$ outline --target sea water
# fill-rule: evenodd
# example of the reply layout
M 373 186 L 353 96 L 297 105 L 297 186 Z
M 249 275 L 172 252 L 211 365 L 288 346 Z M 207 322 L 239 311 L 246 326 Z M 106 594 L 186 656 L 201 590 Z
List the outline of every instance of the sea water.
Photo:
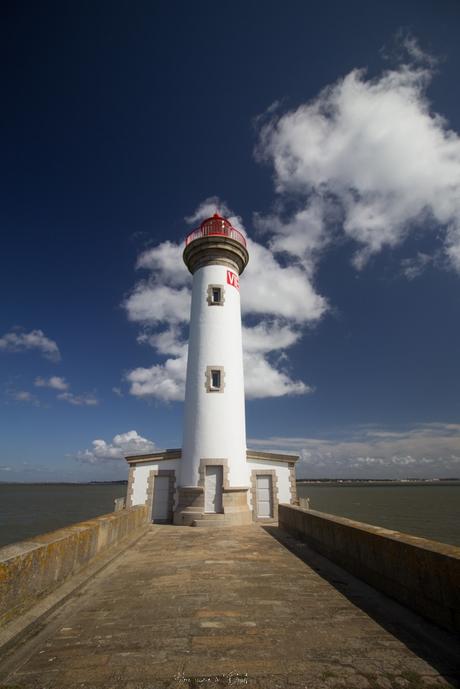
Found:
M 440 482 L 420 483 L 394 482 L 382 484 L 369 482 L 320 483 L 298 484 L 298 497 L 310 497 L 310 509 L 346 517 L 359 521 L 446 543 L 460 546 L 460 481 Z
M 310 508 L 422 537 L 460 546 L 460 482 L 414 483 L 320 483 L 298 484 L 298 496 L 310 497 Z M 0 484 L 0 547 L 113 511 L 115 498 L 125 496 L 127 485 L 105 484 Z
M 113 511 L 115 498 L 126 495 L 126 485 L 121 484 L 0 484 L 0 547 L 60 528 Z

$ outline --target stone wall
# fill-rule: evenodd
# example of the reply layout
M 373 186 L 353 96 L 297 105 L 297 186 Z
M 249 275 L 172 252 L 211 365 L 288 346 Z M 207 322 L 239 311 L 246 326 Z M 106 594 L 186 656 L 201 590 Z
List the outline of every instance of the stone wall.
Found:
M 288 505 L 279 505 L 279 524 L 282 529 L 305 541 L 315 550 L 374 587 L 442 627 L 454 632 L 460 633 L 460 548 L 315 511 Z
M 147 523 L 147 506 L 141 506 L 106 515 L 32 538 L 28 540 L 0 548 L 0 626 L 21 614 L 54 590 L 68 578 L 79 571 L 100 553 L 116 546 L 127 537 L 142 529 Z

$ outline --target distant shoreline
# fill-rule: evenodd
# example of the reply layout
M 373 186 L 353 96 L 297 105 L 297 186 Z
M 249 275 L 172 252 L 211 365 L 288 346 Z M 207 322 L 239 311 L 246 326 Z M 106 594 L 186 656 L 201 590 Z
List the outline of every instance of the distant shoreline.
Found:
M 73 482 L 67 481 L 45 481 L 33 482 L 23 481 L 25 482 L 17 481 L 0 481 L 0 485 L 67 485 L 111 485 L 127 485 L 128 481 L 126 480 L 121 480 L 117 481 L 91 481 L 81 482 L 77 481 Z
M 354 484 L 359 483 L 366 484 L 377 484 L 381 485 L 392 484 L 405 484 L 403 485 L 425 484 L 434 485 L 448 483 L 460 482 L 460 478 L 455 478 L 449 477 L 447 478 L 419 479 L 418 478 L 398 479 L 335 479 L 328 479 L 324 478 L 316 479 L 297 479 L 296 483 L 299 484 Z
M 460 482 L 460 478 L 456 477 L 449 477 L 445 478 L 418 478 L 396 479 L 344 478 L 328 478 L 308 479 L 300 478 L 296 480 L 296 484 L 354 484 L 358 483 L 369 484 L 402 484 L 406 485 L 415 484 L 439 484 L 447 482 Z M 82 485 L 86 486 L 91 485 L 128 485 L 128 480 L 119 480 L 117 481 L 41 481 L 36 482 L 24 481 L 0 481 L 0 485 L 56 485 L 54 486 L 64 485 L 75 486 Z

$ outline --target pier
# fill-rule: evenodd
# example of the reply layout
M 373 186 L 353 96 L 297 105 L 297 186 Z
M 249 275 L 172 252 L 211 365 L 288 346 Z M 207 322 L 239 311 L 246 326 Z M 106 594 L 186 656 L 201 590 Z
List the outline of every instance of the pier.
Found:
M 48 611 L 4 645 L 0 667 L 0 686 L 18 689 L 168 689 L 236 686 L 264 689 L 289 687 L 293 689 L 429 689 L 460 686 L 460 657 L 458 637 L 430 623 L 342 569 L 278 527 L 256 525 L 221 528 L 196 528 L 149 524 L 140 529 L 128 545 L 123 541 L 99 562 L 90 577 L 87 568 L 67 580 L 68 591 L 59 604 L 52 601 Z

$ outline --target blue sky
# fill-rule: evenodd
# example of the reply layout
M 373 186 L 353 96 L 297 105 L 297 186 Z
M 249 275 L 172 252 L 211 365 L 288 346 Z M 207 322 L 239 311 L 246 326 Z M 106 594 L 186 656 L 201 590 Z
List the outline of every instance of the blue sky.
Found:
M 460 9 L 456 2 L 306 2 L 139 3 L 10 2 L 1 8 L 2 94 L 1 126 L 0 381 L 0 480 L 101 480 L 127 477 L 122 453 L 180 446 L 190 281 L 180 260 L 182 236 L 217 207 L 250 237 L 250 264 L 241 284 L 245 331 L 248 446 L 299 452 L 301 476 L 460 476 L 460 412 L 458 374 L 460 331 L 460 124 L 458 24 Z

